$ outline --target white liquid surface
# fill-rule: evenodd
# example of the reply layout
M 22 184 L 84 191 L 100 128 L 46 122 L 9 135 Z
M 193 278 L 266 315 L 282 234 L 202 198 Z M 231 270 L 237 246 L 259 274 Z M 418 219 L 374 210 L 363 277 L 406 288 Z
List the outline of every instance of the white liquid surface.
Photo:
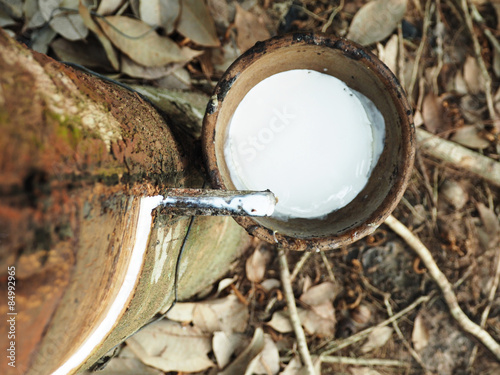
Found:
M 329 75 L 309 70 L 290 70 L 270 76 L 252 88 L 237 107 L 229 125 L 224 154 L 231 178 L 237 189 L 246 190 L 271 190 L 278 199 L 273 217 L 285 220 L 289 218 L 319 218 L 343 207 L 353 200 L 364 187 L 383 150 L 385 127 L 383 116 L 370 99 L 350 88 L 342 81 Z

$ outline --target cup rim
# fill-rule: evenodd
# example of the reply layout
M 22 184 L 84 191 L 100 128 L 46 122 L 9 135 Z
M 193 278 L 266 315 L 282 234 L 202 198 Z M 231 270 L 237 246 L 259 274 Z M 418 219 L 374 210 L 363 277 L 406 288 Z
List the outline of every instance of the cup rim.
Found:
M 258 42 L 234 61 L 220 79 L 207 106 L 203 122 L 202 135 L 202 151 L 208 176 L 213 188 L 222 189 L 227 189 L 218 166 L 215 143 L 218 115 L 224 103 L 224 99 L 240 74 L 258 58 L 286 46 L 293 45 L 298 47 L 305 46 L 315 46 L 339 50 L 345 57 L 363 62 L 382 82 L 387 82 L 391 89 L 390 95 L 394 100 L 401 120 L 403 131 L 402 145 L 405 149 L 403 167 L 398 178 L 383 201 L 370 216 L 370 220 L 366 220 L 360 224 L 341 233 L 324 237 L 298 238 L 276 232 L 263 226 L 250 217 L 233 217 L 236 221 L 250 234 L 271 243 L 276 242 L 286 248 L 294 250 L 324 250 L 333 249 L 347 245 L 373 232 L 388 217 L 398 204 L 403 195 L 410 178 L 415 155 L 415 132 L 412 115 L 412 110 L 407 100 L 403 89 L 398 80 L 388 67 L 373 54 L 360 45 L 347 39 L 315 32 L 299 32 L 279 35 L 264 41 Z

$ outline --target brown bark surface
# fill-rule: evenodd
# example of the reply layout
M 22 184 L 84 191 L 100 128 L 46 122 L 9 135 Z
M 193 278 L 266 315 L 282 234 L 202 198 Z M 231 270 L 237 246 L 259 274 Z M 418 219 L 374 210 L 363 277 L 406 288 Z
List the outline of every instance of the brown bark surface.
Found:
M 160 194 L 169 187 L 199 187 L 202 180 L 162 117 L 147 103 L 134 93 L 63 65 L 43 55 L 27 50 L 0 31 L 0 191 L 0 270 L 1 292 L 0 315 L 5 318 L 7 311 L 7 266 L 16 266 L 16 367 L 12 373 L 49 373 L 60 365 L 84 340 L 106 313 L 122 282 L 134 241 L 140 196 Z M 173 300 L 173 272 L 177 255 L 186 233 L 188 218 L 156 214 L 140 280 L 130 305 L 121 322 L 104 344 L 95 350 L 89 365 L 146 322 Z M 183 295 L 190 296 L 212 281 L 247 243 L 244 233 L 228 217 L 205 221 L 196 220 L 194 224 L 214 235 L 204 245 L 209 260 L 213 252 L 220 254 L 220 267 L 184 277 Z M 7 325 L 1 325 L 0 333 L 2 354 L 7 350 Z M 195 267 L 201 255 L 192 250 L 194 260 L 186 259 L 187 265 Z M 153 282 L 151 276 L 155 267 L 162 267 L 162 276 Z M 196 242 L 204 240 L 195 235 L 188 246 L 196 250 Z M 217 250 L 215 245 L 224 241 L 224 235 L 233 240 Z M 1 356 L 0 367 L 7 368 L 6 357 Z M 164 252 L 166 257 L 157 257 Z

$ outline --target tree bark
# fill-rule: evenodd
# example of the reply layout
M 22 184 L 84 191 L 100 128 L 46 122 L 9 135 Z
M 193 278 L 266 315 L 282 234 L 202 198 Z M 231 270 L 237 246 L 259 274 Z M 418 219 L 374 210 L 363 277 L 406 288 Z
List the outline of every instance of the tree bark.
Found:
M 204 180 L 195 167 L 192 151 L 187 144 L 181 144 L 156 110 L 135 93 L 59 63 L 46 56 L 29 50 L 13 41 L 0 28 L 0 210 L 0 312 L 2 319 L 15 312 L 15 339 L 6 340 L 10 327 L 3 323 L 0 327 L 2 353 L 6 353 L 12 341 L 16 344 L 15 367 L 9 367 L 5 354 L 1 356 L 0 367 L 11 373 L 48 374 L 55 370 L 76 352 L 109 313 L 109 309 L 124 282 L 136 240 L 141 197 L 157 195 L 172 187 L 201 187 Z M 156 209 L 138 277 L 125 306 L 120 311 L 118 322 L 106 337 L 85 356 L 85 360 L 71 367 L 71 372 L 86 368 L 172 303 L 176 259 L 187 232 L 189 218 L 158 214 Z M 249 237 L 229 218 L 196 218 L 187 238 L 181 268 L 179 295 L 188 299 L 226 272 L 230 263 L 249 243 Z M 7 290 L 7 268 L 15 266 L 15 310 L 9 310 Z

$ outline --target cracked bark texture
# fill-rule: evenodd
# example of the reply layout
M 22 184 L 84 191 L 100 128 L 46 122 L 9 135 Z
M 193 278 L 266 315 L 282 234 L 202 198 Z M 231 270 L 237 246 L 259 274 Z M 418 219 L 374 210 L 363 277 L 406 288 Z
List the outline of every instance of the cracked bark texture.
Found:
M 140 197 L 159 194 L 171 187 L 200 187 L 204 180 L 195 167 L 191 142 L 181 143 L 157 111 L 137 94 L 61 64 L 44 55 L 26 49 L 0 30 L 0 299 L 0 316 L 7 317 L 7 266 L 16 266 L 16 365 L 13 374 L 49 374 L 72 354 L 105 315 L 123 280 L 134 241 Z M 165 310 L 173 301 L 173 279 L 176 259 L 187 230 L 189 218 L 155 213 L 151 232 L 138 283 L 118 324 L 79 369 L 86 368 L 145 323 L 160 310 Z M 195 218 L 182 261 L 178 295 L 188 299 L 225 273 L 231 263 L 249 243 L 249 236 L 230 218 Z M 0 329 L 2 354 L 7 350 L 7 324 L 1 324 Z M 4 354 L 0 360 L 0 367 L 8 368 Z

